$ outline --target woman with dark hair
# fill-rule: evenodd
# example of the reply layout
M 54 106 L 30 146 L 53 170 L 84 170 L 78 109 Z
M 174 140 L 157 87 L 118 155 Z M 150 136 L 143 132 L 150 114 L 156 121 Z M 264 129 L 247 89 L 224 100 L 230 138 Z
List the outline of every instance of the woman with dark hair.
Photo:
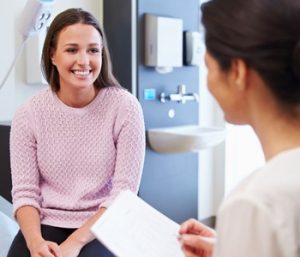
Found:
M 228 122 L 235 124 L 248 124 L 253 127 L 262 145 L 266 161 L 265 166 L 256 171 L 243 181 L 229 196 L 220 207 L 217 218 L 217 232 L 194 220 L 189 220 L 182 224 L 180 229 L 182 248 L 187 257 L 203 256 L 230 257 L 300 257 L 300 115 L 300 1 L 292 0 L 212 0 L 202 5 L 202 19 L 205 29 L 205 41 L 207 49 L 205 59 L 208 70 L 208 88 L 220 105 Z
M 107 43 L 103 30 L 91 14 L 81 9 L 69 9 L 56 16 L 47 32 L 42 55 L 42 69 L 51 88 L 40 92 L 19 108 L 12 122 L 10 147 L 13 188 L 12 192 L 13 200 L 14 214 L 20 226 L 20 230 L 13 241 L 8 257 L 60 257 L 113 256 L 91 235 L 90 228 L 103 213 L 120 191 L 129 189 L 137 194 L 143 165 L 145 146 L 143 114 L 137 99 L 121 87 L 113 75 Z

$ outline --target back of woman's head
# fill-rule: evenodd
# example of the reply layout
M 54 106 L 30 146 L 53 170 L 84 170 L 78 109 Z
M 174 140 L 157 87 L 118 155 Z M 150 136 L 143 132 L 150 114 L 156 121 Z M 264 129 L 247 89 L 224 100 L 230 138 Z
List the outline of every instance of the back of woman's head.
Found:
M 90 13 L 79 8 L 72 8 L 66 10 L 62 12 L 56 16 L 48 29 L 43 48 L 42 55 L 42 69 L 45 77 L 47 81 L 51 87 L 53 91 L 58 91 L 60 87 L 59 74 L 56 68 L 52 63 L 51 58 L 53 51 L 55 51 L 57 46 L 59 34 L 65 27 L 79 23 L 93 26 L 99 33 L 101 37 L 103 46 L 102 53 L 102 66 L 101 71 L 99 75 L 94 84 L 95 88 L 100 88 L 112 86 L 119 86 L 119 84 L 112 72 L 112 65 L 106 38 L 103 28 L 100 25 L 95 17 Z
M 273 94 L 279 101 L 287 106 L 296 107 L 300 104 L 300 0 L 213 0 L 202 5 L 202 21 L 206 31 L 205 40 L 207 49 L 210 53 L 218 62 L 223 71 L 227 71 L 231 66 L 233 58 L 240 58 L 244 60 L 248 66 L 257 71 L 270 89 Z

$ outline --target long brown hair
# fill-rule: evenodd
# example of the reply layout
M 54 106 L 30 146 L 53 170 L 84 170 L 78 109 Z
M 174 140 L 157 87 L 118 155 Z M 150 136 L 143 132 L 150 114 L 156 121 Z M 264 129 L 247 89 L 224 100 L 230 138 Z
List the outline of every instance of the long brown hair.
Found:
M 43 48 L 42 55 L 42 62 L 41 64 L 43 73 L 52 90 L 56 92 L 60 89 L 59 74 L 57 68 L 52 63 L 51 59 L 51 55 L 56 48 L 59 34 L 61 30 L 68 26 L 79 23 L 93 26 L 99 33 L 102 39 L 103 46 L 102 53 L 102 67 L 99 75 L 94 84 L 95 87 L 100 89 L 101 88 L 113 86 L 121 87 L 119 83 L 113 74 L 112 69 L 112 65 L 109 51 L 105 34 L 103 29 L 100 25 L 95 17 L 90 13 L 79 8 L 72 8 L 64 11 L 56 16 L 48 29 Z

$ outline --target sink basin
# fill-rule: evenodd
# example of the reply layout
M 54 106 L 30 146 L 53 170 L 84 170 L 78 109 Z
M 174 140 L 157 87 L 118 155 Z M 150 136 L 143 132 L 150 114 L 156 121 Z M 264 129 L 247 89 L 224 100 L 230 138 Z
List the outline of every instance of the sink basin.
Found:
M 195 125 L 186 125 L 182 126 L 179 126 L 160 128 L 147 129 L 147 134 L 148 142 L 150 146 L 154 151 L 162 153 L 172 153 L 189 152 L 193 152 L 208 148 L 215 146 L 225 140 L 225 131 L 223 128 L 213 127 L 202 127 Z

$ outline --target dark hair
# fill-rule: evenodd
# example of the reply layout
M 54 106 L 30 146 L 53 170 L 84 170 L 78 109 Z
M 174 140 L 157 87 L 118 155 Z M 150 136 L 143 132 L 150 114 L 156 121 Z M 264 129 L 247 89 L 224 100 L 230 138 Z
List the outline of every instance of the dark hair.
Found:
M 56 48 L 59 34 L 61 30 L 68 26 L 79 23 L 93 26 L 99 33 L 102 39 L 103 46 L 102 53 L 102 66 L 101 71 L 98 77 L 94 83 L 95 88 L 100 88 L 112 86 L 116 86 L 120 87 L 119 83 L 112 73 L 112 65 L 108 47 L 106 37 L 103 29 L 99 24 L 96 18 L 91 14 L 79 8 L 72 8 L 64 11 L 56 16 L 48 29 L 43 48 L 42 55 L 42 70 L 44 75 L 52 90 L 56 92 L 60 89 L 59 74 L 56 67 L 52 63 L 51 59 L 51 55 Z
M 277 99 L 286 106 L 294 107 L 298 107 L 300 103 L 300 0 L 212 0 L 202 5 L 202 20 L 205 30 L 205 41 L 208 52 L 216 59 L 223 71 L 229 71 L 233 58 L 240 58 L 244 60 L 247 65 L 257 71 Z

